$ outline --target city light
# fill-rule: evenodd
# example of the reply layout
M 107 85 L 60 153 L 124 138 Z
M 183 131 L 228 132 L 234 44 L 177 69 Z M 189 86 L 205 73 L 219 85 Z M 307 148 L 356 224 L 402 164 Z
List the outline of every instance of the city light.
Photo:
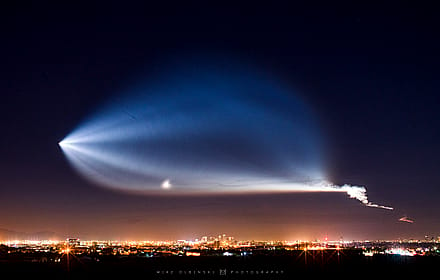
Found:
M 205 236 L 191 240 L 127 240 L 123 241 L 117 240 L 82 240 L 75 238 L 70 238 L 64 241 L 52 240 L 0 240 L 0 244 L 9 247 L 8 254 L 13 254 L 19 252 L 25 252 L 30 253 L 34 252 L 49 253 L 61 255 L 79 255 L 90 254 L 99 256 L 104 255 L 125 256 L 132 255 L 140 257 L 181 256 L 187 256 L 196 257 L 205 256 L 244 257 L 271 252 L 292 252 L 299 251 L 309 254 L 315 254 L 319 252 L 333 252 L 346 251 L 357 252 L 363 256 L 370 257 L 377 255 L 395 255 L 406 257 L 432 255 L 439 255 L 440 238 L 427 240 L 409 240 L 347 241 L 341 240 L 333 241 L 326 239 L 319 241 L 297 240 L 293 241 L 283 240 L 239 240 L 225 234 L 215 236 Z M 54 257 L 52 261 L 59 262 L 59 257 Z

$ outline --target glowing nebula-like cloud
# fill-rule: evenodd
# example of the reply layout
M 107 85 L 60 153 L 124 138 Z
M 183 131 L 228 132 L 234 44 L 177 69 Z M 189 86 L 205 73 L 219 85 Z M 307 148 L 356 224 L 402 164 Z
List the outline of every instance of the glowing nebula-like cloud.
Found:
M 79 173 L 89 180 L 102 186 L 125 191 L 149 194 L 178 194 L 259 193 L 284 192 L 343 192 L 360 201 L 367 206 L 388 209 L 392 208 L 374 204 L 368 201 L 365 188 L 347 185 L 337 186 L 328 182 L 325 175 L 323 139 L 314 114 L 301 97 L 269 75 L 264 75 L 236 65 L 218 66 L 200 64 L 191 66 L 177 67 L 151 82 L 146 81 L 114 98 L 93 116 L 86 121 L 59 143 L 68 160 Z

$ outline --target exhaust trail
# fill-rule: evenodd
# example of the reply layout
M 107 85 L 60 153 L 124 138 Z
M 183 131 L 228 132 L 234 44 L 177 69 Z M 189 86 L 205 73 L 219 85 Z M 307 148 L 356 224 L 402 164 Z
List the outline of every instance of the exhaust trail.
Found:
M 363 204 L 368 207 L 378 208 L 388 210 L 394 210 L 394 208 L 389 206 L 385 206 L 370 202 L 368 199 L 367 192 L 366 188 L 362 186 L 354 186 L 347 184 L 345 184 L 341 186 L 335 185 L 328 182 L 323 182 L 324 185 L 327 185 L 327 187 L 335 190 L 336 191 L 340 191 L 344 192 L 351 198 L 358 200 Z
M 86 179 L 98 185 L 121 191 L 141 194 L 182 195 L 294 192 L 341 192 L 369 207 L 390 210 L 394 208 L 369 201 L 365 187 L 346 184 L 338 186 L 327 181 L 325 166 L 326 145 L 316 114 L 306 103 L 302 96 L 269 74 L 225 60 L 214 62 L 204 58 L 202 63 L 189 63 L 172 67 L 157 77 L 146 79 L 134 87 L 114 97 L 92 116 L 65 137 L 59 144 L 67 159 L 74 169 Z
M 307 181 L 294 183 L 286 181 L 278 181 L 244 182 L 241 184 L 226 184 L 230 192 L 246 192 L 250 193 L 261 192 L 287 192 L 285 193 L 294 192 L 330 192 L 345 193 L 350 198 L 355 199 L 362 203 L 364 206 L 388 210 L 394 210 L 394 208 L 390 206 L 379 205 L 368 200 L 367 189 L 362 186 L 356 186 L 348 184 L 340 185 L 336 185 L 326 180 L 316 180 L 312 181 Z M 227 189 L 222 189 L 221 192 L 228 192 Z

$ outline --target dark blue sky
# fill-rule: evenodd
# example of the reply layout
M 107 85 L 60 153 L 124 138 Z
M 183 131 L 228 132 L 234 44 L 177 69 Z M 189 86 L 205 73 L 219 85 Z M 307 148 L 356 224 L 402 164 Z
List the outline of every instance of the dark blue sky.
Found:
M 188 6 L 158 11 L 150 7 L 103 4 L 83 7 L 68 4 L 23 6 L 2 4 L 1 28 L 2 32 L 0 79 L 2 128 L 0 170 L 0 228 L 27 231 L 51 230 L 63 234 L 80 234 L 95 238 L 189 238 L 199 234 L 225 232 L 244 238 L 319 238 L 326 233 L 335 238 L 382 238 L 415 237 L 440 234 L 438 169 L 440 156 L 438 107 L 439 103 L 439 22 L 432 8 L 399 3 L 391 6 L 252 7 L 248 6 L 229 8 Z M 391 213 L 364 207 L 340 194 L 308 194 L 229 196 L 211 198 L 134 196 L 97 187 L 78 176 L 69 165 L 56 144 L 113 95 L 124 90 L 143 75 L 156 72 L 161 63 L 191 53 L 222 53 L 264 70 L 300 91 L 316 112 L 328 141 L 329 160 L 328 167 L 332 182 L 365 185 L 371 199 L 393 205 L 397 210 Z M 397 219 L 405 214 L 417 220 L 413 225 L 398 223 Z

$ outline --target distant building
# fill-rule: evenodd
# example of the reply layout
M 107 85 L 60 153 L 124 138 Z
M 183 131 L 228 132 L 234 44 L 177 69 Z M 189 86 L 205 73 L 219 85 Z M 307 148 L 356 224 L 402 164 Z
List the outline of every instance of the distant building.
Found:
M 71 247 L 75 247 L 80 245 L 80 239 L 78 238 L 69 238 L 68 237 L 67 242 L 70 248 Z

